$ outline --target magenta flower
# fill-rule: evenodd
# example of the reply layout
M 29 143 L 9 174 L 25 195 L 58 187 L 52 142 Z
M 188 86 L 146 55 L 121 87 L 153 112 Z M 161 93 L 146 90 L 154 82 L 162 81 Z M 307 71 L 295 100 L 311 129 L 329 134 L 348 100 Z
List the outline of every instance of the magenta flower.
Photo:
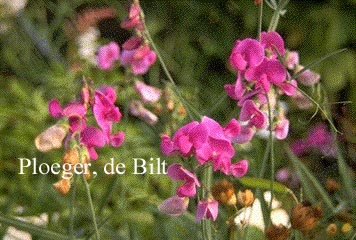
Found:
M 120 54 L 120 49 L 117 43 L 115 42 L 110 42 L 110 43 L 99 48 L 98 52 L 97 63 L 99 68 L 104 70 L 108 70 L 112 68 L 114 62 L 118 60 L 119 60 Z
M 121 60 L 121 64 L 125 66 L 130 65 L 131 65 L 132 72 L 136 75 L 139 75 L 144 74 L 148 71 L 149 67 L 155 63 L 157 57 L 155 52 L 151 50 L 148 44 L 145 44 L 136 49 L 130 50 L 124 50 L 122 51 Z
M 84 129 L 81 133 L 81 143 L 86 146 L 89 153 L 90 159 L 96 160 L 98 157 L 98 155 L 95 149 L 95 147 L 99 147 L 99 148 L 103 147 L 106 143 L 106 138 L 102 131 L 97 128 L 90 126 Z
M 274 58 L 278 57 L 278 55 L 284 55 L 285 51 L 283 38 L 276 32 L 262 32 L 261 35 L 261 45 L 271 53 Z M 277 49 L 278 53 L 276 51 Z
M 288 96 L 292 96 L 296 94 L 297 92 L 297 81 L 293 79 L 289 82 L 282 83 L 278 86 L 281 88 L 282 93 Z
M 125 29 L 136 28 L 141 31 L 145 30 L 144 29 L 142 22 L 140 18 L 140 12 L 141 10 L 139 5 L 138 4 L 134 4 L 130 7 L 129 14 L 125 20 L 120 24 L 121 28 Z
M 196 216 L 196 220 L 199 221 L 201 221 L 204 217 L 207 218 L 211 218 L 215 221 L 217 217 L 218 213 L 218 201 L 214 200 L 206 200 L 204 201 L 199 201 L 197 208 Z
M 241 126 L 240 133 L 232 140 L 234 143 L 241 144 L 246 143 L 252 140 L 253 137 L 255 133 L 256 132 L 254 128 L 250 126 Z
M 123 49 L 126 50 L 133 50 L 139 48 L 139 46 L 140 46 L 142 42 L 142 38 L 137 36 L 133 37 L 132 37 L 127 40 L 122 46 Z
M 116 97 L 113 99 L 110 99 L 110 95 L 107 95 L 99 90 L 95 90 L 95 102 L 93 106 L 93 110 L 94 116 L 98 124 L 101 128 L 106 136 L 109 137 L 111 132 L 113 122 L 119 122 L 121 118 L 121 114 L 118 107 L 115 106 L 113 101 Z M 111 89 L 110 92 L 112 92 Z
M 229 170 L 231 174 L 236 177 L 239 178 L 243 176 L 247 173 L 248 169 L 248 161 L 246 160 L 242 160 L 240 161 L 233 164 L 232 163 Z
M 329 131 L 328 130 L 326 125 L 324 124 L 318 124 L 310 131 L 309 135 L 306 140 L 308 146 L 313 147 L 319 149 L 322 154 L 325 155 L 334 155 L 336 154 L 336 150 L 333 144 L 334 139 L 331 132 Z
M 255 101 L 250 100 L 246 100 L 243 105 L 239 116 L 239 120 L 242 121 L 248 121 L 249 125 L 255 126 L 255 127 L 259 129 L 263 129 L 266 127 L 267 121 L 267 116 L 260 110 L 258 108 L 254 102 Z
M 84 129 L 86 125 L 86 120 L 85 115 L 87 110 L 84 104 L 77 102 L 72 102 L 62 109 L 58 100 L 56 99 L 52 99 L 49 104 L 49 113 L 52 117 L 57 118 L 62 118 L 67 117 L 69 123 L 70 129 L 69 129 L 72 133 L 76 131 Z
M 304 154 L 308 147 L 308 146 L 305 140 L 303 139 L 299 139 L 297 140 L 296 140 L 292 143 L 290 147 L 294 155 L 295 154 L 296 156 L 300 156 Z
M 169 198 L 164 201 L 158 206 L 158 210 L 166 214 L 173 216 L 179 216 L 183 214 L 187 209 L 189 202 L 189 198 L 185 197 L 174 196 L 170 198 Z
M 180 197 L 194 197 L 196 193 L 196 186 L 200 187 L 200 184 L 197 178 L 194 174 L 187 170 L 180 164 L 173 164 L 168 167 L 167 171 L 167 175 L 171 177 L 173 180 L 180 181 L 184 181 L 183 185 L 177 188 L 177 195 Z
M 243 71 L 250 67 L 255 67 L 257 66 L 263 61 L 264 57 L 264 51 L 263 47 L 257 40 L 248 38 L 241 41 L 237 40 L 230 56 L 230 62 L 231 66 L 238 70 Z
M 150 86 L 140 81 L 136 81 L 135 85 L 134 87 L 136 91 L 140 96 L 143 102 L 156 102 L 160 99 L 161 95 L 161 90 L 152 86 Z
M 286 80 L 287 73 L 285 69 L 278 60 L 265 58 L 263 62 L 259 65 L 257 67 L 251 68 L 250 68 L 246 71 L 245 76 L 246 80 L 250 82 L 256 82 L 257 86 L 262 86 L 267 93 L 270 89 L 270 84 L 280 85 L 281 84 Z

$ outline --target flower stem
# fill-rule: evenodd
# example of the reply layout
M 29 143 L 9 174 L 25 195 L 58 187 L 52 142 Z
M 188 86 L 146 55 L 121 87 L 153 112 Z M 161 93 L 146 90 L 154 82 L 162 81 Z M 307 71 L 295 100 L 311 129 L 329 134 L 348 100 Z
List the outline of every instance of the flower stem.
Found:
M 207 188 L 202 188 L 202 199 L 207 199 L 208 197 L 208 192 L 211 187 L 212 177 L 212 167 L 210 164 L 209 167 L 205 168 L 203 172 L 203 185 L 207 186 L 205 187 Z M 211 240 L 212 238 L 212 232 L 211 223 L 211 219 L 203 219 L 201 224 L 202 228 L 201 227 L 203 238 L 205 240 Z
M 268 110 L 269 127 L 269 131 L 270 153 L 271 170 L 271 174 L 270 187 L 271 191 L 270 208 L 270 209 L 272 213 L 272 203 L 274 192 L 274 182 L 275 168 L 274 149 L 273 129 L 272 123 L 273 125 L 272 111 L 270 101 L 268 94 L 266 94 Z M 271 218 L 271 213 L 270 215 Z
M 276 9 L 275 10 L 269 25 L 268 31 L 275 31 L 278 25 L 281 14 L 282 11 L 284 7 L 288 4 L 289 0 L 280 0 L 278 5 Z
M 91 215 L 94 226 L 95 232 L 95 236 L 97 240 L 100 240 L 100 238 L 97 224 L 95 214 L 94 208 L 91 196 L 89 185 L 84 175 L 82 173 L 82 178 L 84 182 L 86 192 L 89 204 Z
M 259 16 L 258 27 L 257 38 L 260 40 L 262 30 L 263 14 L 263 2 L 265 1 L 262 1 L 259 6 Z
M 70 217 L 69 221 L 70 221 L 69 229 L 69 233 L 71 237 L 71 239 L 75 239 L 74 231 L 74 227 L 75 211 L 75 205 L 76 187 L 76 181 L 77 177 L 78 176 L 74 175 L 74 178 L 72 186 L 73 186 L 72 189 L 70 203 Z

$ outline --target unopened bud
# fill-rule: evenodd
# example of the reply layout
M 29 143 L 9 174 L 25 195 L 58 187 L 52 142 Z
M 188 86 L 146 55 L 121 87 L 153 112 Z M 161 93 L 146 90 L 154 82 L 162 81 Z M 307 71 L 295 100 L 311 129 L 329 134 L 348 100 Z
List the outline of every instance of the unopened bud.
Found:
M 36 137 L 35 141 L 35 145 L 37 149 L 41 152 L 47 152 L 53 149 L 56 149 L 61 147 L 62 146 L 62 142 L 67 133 L 67 131 L 65 127 L 61 125 L 57 124 L 50 127 Z

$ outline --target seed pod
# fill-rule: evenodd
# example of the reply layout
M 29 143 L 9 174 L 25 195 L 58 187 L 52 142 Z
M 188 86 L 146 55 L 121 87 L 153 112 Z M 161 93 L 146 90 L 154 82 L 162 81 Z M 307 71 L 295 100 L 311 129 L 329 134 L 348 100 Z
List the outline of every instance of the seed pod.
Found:
M 212 192 L 213 198 L 220 202 L 220 203 L 228 205 L 235 205 L 236 203 L 236 196 L 234 191 L 234 187 L 232 183 L 224 179 L 224 180 L 215 183 L 212 188 Z
M 240 191 L 238 192 L 237 197 L 238 202 L 243 206 L 249 206 L 253 204 L 254 200 L 254 196 L 253 192 L 249 189 L 246 189 L 246 190 L 242 192 Z

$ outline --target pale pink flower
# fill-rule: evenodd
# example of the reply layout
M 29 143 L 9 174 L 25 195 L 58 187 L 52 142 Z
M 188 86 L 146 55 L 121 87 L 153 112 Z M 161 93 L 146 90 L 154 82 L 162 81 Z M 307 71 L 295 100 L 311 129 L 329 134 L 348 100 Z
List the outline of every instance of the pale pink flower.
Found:
M 186 169 L 180 164 L 173 164 L 168 167 L 167 171 L 167 175 L 173 179 L 173 180 L 180 181 L 184 181 L 183 185 L 177 188 L 177 195 L 180 197 L 194 197 L 196 193 L 196 186 L 200 187 L 200 184 L 196 176 L 192 173 Z
M 210 200 L 200 201 L 199 202 L 197 208 L 196 216 L 196 220 L 199 221 L 200 221 L 204 218 L 208 218 L 207 219 L 211 218 L 215 221 L 217 217 L 218 213 L 218 201 L 208 199 Z
M 165 200 L 158 206 L 158 210 L 166 214 L 173 216 L 179 216 L 183 214 L 187 209 L 189 202 L 189 198 L 185 197 L 174 196 Z
M 120 49 L 117 43 L 115 42 L 110 42 L 110 43 L 99 48 L 98 52 L 97 63 L 99 68 L 104 70 L 108 70 L 112 68 L 114 62 L 120 59 Z
M 150 86 L 140 81 L 136 81 L 134 87 L 136 91 L 140 96 L 143 102 L 156 102 L 160 99 L 161 95 L 161 90 L 152 86 Z

